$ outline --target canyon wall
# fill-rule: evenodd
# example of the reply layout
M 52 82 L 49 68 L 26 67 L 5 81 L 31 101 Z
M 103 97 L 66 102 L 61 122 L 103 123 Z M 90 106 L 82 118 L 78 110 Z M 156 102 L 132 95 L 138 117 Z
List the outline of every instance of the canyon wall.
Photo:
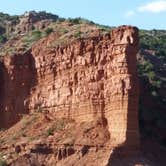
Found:
M 6 57 L 1 59 L 0 64 L 0 73 L 1 77 L 0 84 L 0 110 L 1 108 L 0 125 L 3 127 L 9 126 L 18 120 L 21 114 L 33 111 L 39 111 L 46 110 L 51 113 L 56 117 L 64 117 L 73 119 L 78 122 L 87 121 L 91 121 L 103 118 L 107 122 L 110 134 L 110 138 L 112 146 L 117 146 L 124 143 L 134 146 L 139 145 L 138 126 L 138 84 L 136 68 L 136 54 L 138 50 L 138 32 L 137 28 L 128 26 L 122 26 L 104 35 L 102 35 L 100 31 L 93 32 L 88 38 L 76 40 L 67 44 L 54 46 L 57 36 L 53 34 L 46 38 L 42 39 L 34 45 L 30 51 L 23 55 L 15 55 L 12 57 Z

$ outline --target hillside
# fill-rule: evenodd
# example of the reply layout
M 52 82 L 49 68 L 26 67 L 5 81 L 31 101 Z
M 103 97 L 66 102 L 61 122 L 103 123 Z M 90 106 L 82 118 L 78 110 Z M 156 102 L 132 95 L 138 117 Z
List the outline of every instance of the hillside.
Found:
M 165 133 L 166 125 L 166 116 L 165 112 L 166 108 L 166 41 L 165 39 L 166 35 L 166 31 L 162 30 L 155 30 L 149 31 L 141 30 L 140 33 L 140 49 L 138 57 L 138 70 L 140 78 L 141 91 L 140 96 L 140 129 L 142 133 L 149 137 L 150 137 L 155 140 L 159 141 L 162 146 L 165 146 L 166 137 Z
M 166 128 L 166 39 L 166 31 L 162 30 L 154 30 L 150 31 L 144 30 L 139 30 L 140 45 L 138 51 L 138 34 L 137 29 L 129 26 L 123 26 L 116 29 L 107 26 L 103 26 L 82 18 L 68 19 L 60 18 L 59 16 L 44 12 L 33 12 L 27 12 L 21 16 L 12 16 L 0 13 L 0 100 L 1 115 L 0 118 L 0 165 L 4 166 L 7 162 L 10 166 L 33 165 L 71 165 L 107 165 L 116 166 L 121 165 L 132 166 L 136 166 L 136 164 L 152 166 L 165 166 L 164 156 L 166 152 L 166 136 L 165 132 Z M 139 84 L 136 71 L 136 52 L 137 54 L 137 68 L 139 79 Z M 142 145 L 141 148 L 138 148 L 139 137 Z M 139 109 L 138 106 L 138 87 L 139 89 Z M 139 128 L 138 123 L 137 115 L 139 115 Z

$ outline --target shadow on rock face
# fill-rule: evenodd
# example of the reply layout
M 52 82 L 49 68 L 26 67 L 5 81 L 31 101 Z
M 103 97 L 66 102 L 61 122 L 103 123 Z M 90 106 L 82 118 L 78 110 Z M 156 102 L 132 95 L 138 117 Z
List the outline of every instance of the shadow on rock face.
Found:
M 10 57 L 8 56 L 1 59 L 0 66 L 0 78 L 1 76 L 0 83 L 0 110 L 1 114 L 0 119 L 0 127 L 3 128 L 7 128 L 14 124 L 15 123 L 20 119 L 22 115 L 28 113 L 28 97 L 30 93 L 30 89 L 36 84 L 36 75 L 35 62 L 30 50 L 28 52 L 22 55 L 14 55 Z
M 107 166 L 161 166 L 159 165 L 154 164 L 154 162 L 149 161 L 143 154 L 141 151 L 140 145 L 138 125 L 138 98 L 134 95 L 138 95 L 138 86 L 136 83 L 138 82 L 137 77 L 133 77 L 131 81 L 133 82 L 133 84 L 132 91 L 129 90 L 128 103 L 127 124 L 126 137 L 126 141 L 122 144 L 114 149 L 112 154 L 110 156 Z M 130 64 L 130 61 L 128 61 L 128 64 Z
M 152 162 L 145 158 L 145 157 L 138 153 L 139 154 L 134 153 L 136 154 L 127 154 L 126 149 L 125 151 L 125 147 L 121 146 L 123 147 L 116 148 L 111 156 L 109 160 L 109 162 L 107 166 L 158 166 L 160 165 L 156 165 L 152 164 Z

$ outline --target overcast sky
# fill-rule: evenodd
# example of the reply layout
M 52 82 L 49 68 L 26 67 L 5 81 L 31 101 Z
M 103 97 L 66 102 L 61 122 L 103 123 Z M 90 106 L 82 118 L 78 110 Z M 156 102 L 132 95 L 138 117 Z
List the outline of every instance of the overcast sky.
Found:
M 34 10 L 41 11 L 46 11 L 51 12 L 65 18 L 72 17 L 81 17 L 86 18 L 98 23 L 106 25 L 115 26 L 126 24 L 134 25 L 140 28 L 145 29 L 166 29 L 166 0 L 39 0 L 0 0 L 0 12 L 3 12 L 11 14 L 22 14 L 26 11 Z

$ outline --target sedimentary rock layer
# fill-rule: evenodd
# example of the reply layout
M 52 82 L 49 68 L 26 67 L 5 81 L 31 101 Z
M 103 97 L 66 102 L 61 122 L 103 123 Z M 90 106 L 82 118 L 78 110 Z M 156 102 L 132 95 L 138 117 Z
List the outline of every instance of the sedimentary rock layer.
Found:
M 42 39 L 34 45 L 30 51 L 23 55 L 15 55 L 12 57 L 8 57 L 1 59 L 0 69 L 1 79 L 0 83 L 1 117 L 0 126 L 9 126 L 17 120 L 18 120 L 20 114 L 34 111 L 47 110 L 57 117 L 64 117 L 73 119 L 79 122 L 84 121 L 92 121 L 99 118 L 102 118 L 106 120 L 109 128 L 111 144 L 115 146 L 125 143 L 133 146 L 138 145 L 138 121 L 137 117 L 138 99 L 138 83 L 136 71 L 136 54 L 138 50 L 138 32 L 137 28 L 127 26 L 123 26 L 113 30 L 109 33 L 103 35 L 98 31 L 92 34 L 88 38 L 80 39 L 64 45 L 59 45 L 53 46 L 58 37 L 53 34 L 46 38 Z

